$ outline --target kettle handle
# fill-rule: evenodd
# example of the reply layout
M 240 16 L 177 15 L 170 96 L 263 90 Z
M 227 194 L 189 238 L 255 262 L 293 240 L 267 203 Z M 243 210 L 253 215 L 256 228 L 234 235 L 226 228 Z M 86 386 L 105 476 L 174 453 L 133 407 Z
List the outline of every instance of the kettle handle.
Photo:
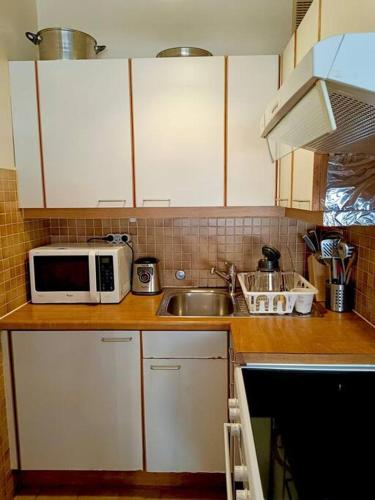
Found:
M 95 45 L 95 53 L 98 54 L 106 49 L 106 45 Z
M 25 34 L 26 38 L 34 44 L 37 45 L 41 42 L 42 39 L 40 35 L 39 34 L 35 34 L 31 32 L 25 32 Z

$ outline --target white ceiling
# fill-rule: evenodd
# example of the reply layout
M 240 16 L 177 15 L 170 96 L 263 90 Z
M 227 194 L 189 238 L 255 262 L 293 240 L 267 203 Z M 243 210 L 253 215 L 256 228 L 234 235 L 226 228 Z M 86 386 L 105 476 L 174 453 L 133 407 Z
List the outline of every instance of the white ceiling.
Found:
M 216 55 L 263 54 L 281 53 L 291 34 L 293 0 L 37 0 L 39 30 L 46 27 L 69 27 L 79 29 L 92 34 L 100 44 L 106 44 L 108 49 L 102 56 L 109 57 L 151 57 L 161 50 L 170 47 L 187 45 L 206 48 Z

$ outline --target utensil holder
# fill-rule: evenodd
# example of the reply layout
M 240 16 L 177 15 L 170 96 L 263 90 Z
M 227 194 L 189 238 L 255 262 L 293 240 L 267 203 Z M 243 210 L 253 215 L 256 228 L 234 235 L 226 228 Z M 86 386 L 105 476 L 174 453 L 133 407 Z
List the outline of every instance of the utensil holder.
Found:
M 351 285 L 338 284 L 327 282 L 326 285 L 326 307 L 331 310 L 335 312 L 343 312 L 351 310 L 352 306 L 352 289 Z

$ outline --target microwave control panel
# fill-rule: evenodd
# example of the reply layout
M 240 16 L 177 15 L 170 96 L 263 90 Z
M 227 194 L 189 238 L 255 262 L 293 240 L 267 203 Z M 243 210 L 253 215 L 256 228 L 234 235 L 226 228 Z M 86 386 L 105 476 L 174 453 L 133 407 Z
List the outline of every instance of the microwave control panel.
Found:
M 115 287 L 114 281 L 113 258 L 112 256 L 97 256 L 98 262 L 97 268 L 98 270 L 97 283 L 97 287 L 98 291 L 105 292 L 109 292 L 114 291 Z

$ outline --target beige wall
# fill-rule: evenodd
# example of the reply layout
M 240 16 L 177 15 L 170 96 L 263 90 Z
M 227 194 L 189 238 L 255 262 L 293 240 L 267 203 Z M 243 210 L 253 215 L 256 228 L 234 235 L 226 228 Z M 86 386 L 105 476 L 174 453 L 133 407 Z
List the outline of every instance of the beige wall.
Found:
M 36 29 L 37 23 L 36 7 L 35 0 L 0 0 L 0 168 L 10 168 L 14 167 L 14 158 L 13 151 L 10 106 L 8 69 L 7 61 L 11 60 L 34 59 L 36 54 L 35 48 L 31 43 L 27 41 L 24 35 L 24 31 Z
M 202 47 L 212 51 L 214 55 L 269 54 L 281 53 L 291 35 L 293 0 L 131 0 L 37 0 L 39 28 L 62 26 L 74 28 L 86 31 L 96 37 L 99 44 L 105 44 L 109 47 L 102 57 L 152 57 L 161 50 L 170 47 L 185 45 Z

